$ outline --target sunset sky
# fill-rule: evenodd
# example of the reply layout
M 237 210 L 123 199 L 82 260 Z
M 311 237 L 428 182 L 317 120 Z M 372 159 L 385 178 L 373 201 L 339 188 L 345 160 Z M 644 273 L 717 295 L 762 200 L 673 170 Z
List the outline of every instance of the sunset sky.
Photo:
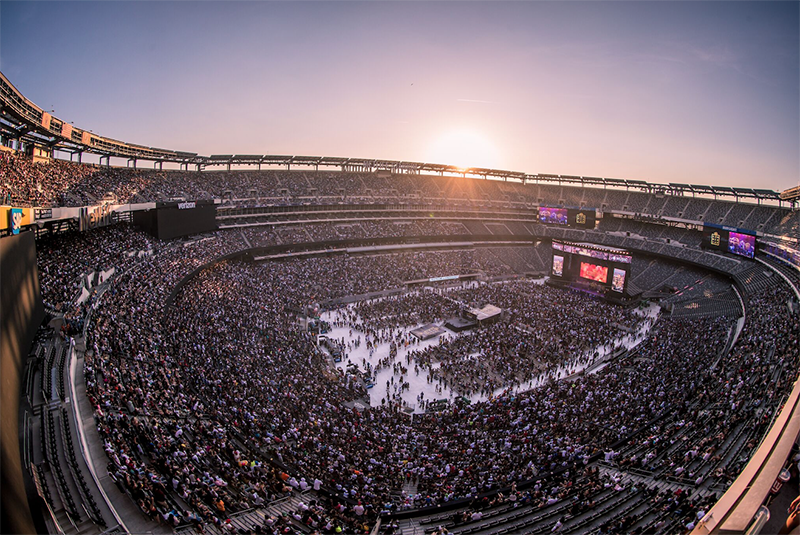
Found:
M 112 138 L 150 146 L 209 154 L 281 154 L 362 157 L 490 167 L 518 171 L 783 189 L 800 184 L 800 11 L 798 2 L 241 2 L 3 2 L 0 6 L 0 69 L 25 96 L 63 120 Z

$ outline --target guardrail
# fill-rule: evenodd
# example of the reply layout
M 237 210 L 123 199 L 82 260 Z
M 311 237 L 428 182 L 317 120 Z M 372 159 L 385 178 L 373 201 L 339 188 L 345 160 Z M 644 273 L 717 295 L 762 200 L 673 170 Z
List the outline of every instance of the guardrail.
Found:
M 789 396 L 766 436 L 743 470 L 726 492 L 708 512 L 691 533 L 695 535 L 721 535 L 745 533 L 753 523 L 785 463 L 800 432 L 800 380 L 796 380 Z M 782 276 L 797 296 L 798 290 L 785 276 L 768 264 L 762 263 Z

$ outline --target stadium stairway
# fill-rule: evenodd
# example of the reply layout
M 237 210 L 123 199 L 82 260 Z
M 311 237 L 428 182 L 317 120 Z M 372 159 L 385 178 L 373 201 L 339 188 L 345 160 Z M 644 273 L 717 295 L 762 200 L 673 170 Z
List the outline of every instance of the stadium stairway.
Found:
M 396 532 L 401 535 L 425 535 L 425 529 L 414 519 L 406 519 L 398 523 L 398 528 Z
M 263 525 L 268 518 L 280 516 L 285 514 L 289 516 L 298 509 L 300 503 L 309 501 L 314 495 L 309 492 L 294 494 L 288 497 L 277 500 L 264 507 L 246 510 L 229 515 L 230 522 L 237 531 L 242 530 L 248 531 L 258 525 Z M 229 535 L 230 532 L 211 523 L 203 523 L 204 533 L 211 535 Z M 297 522 L 292 519 L 292 526 L 301 532 L 308 533 L 312 531 L 309 527 Z M 195 533 L 193 526 L 185 525 L 175 530 L 177 534 Z

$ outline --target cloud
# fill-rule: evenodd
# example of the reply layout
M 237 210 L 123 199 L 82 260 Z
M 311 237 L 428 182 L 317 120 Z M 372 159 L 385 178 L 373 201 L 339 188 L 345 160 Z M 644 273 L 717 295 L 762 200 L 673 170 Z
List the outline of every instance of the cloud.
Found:
M 738 64 L 739 59 L 735 53 L 727 46 L 715 46 L 699 47 L 695 46 L 690 48 L 689 51 L 694 57 L 701 61 L 716 64 L 720 66 L 729 66 Z

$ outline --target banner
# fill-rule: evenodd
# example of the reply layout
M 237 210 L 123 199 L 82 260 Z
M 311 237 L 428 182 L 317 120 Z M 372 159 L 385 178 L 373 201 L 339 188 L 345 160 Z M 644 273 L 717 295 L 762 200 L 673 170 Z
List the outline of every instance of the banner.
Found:
M 53 219 L 53 212 L 52 208 L 35 208 L 34 213 L 36 221 L 37 220 Z
M 11 229 L 13 235 L 19 234 L 21 228 L 33 224 L 33 210 L 30 208 L 18 208 L 7 206 L 2 206 L 0 209 L 0 230 Z
M 9 226 L 13 235 L 19 234 L 23 217 L 23 212 L 21 208 L 11 208 L 9 212 Z
M 112 205 L 99 205 L 101 206 L 87 207 L 80 208 L 79 225 L 80 231 L 85 231 L 100 227 L 106 226 L 112 224 L 112 219 L 111 215 L 113 211 Z

